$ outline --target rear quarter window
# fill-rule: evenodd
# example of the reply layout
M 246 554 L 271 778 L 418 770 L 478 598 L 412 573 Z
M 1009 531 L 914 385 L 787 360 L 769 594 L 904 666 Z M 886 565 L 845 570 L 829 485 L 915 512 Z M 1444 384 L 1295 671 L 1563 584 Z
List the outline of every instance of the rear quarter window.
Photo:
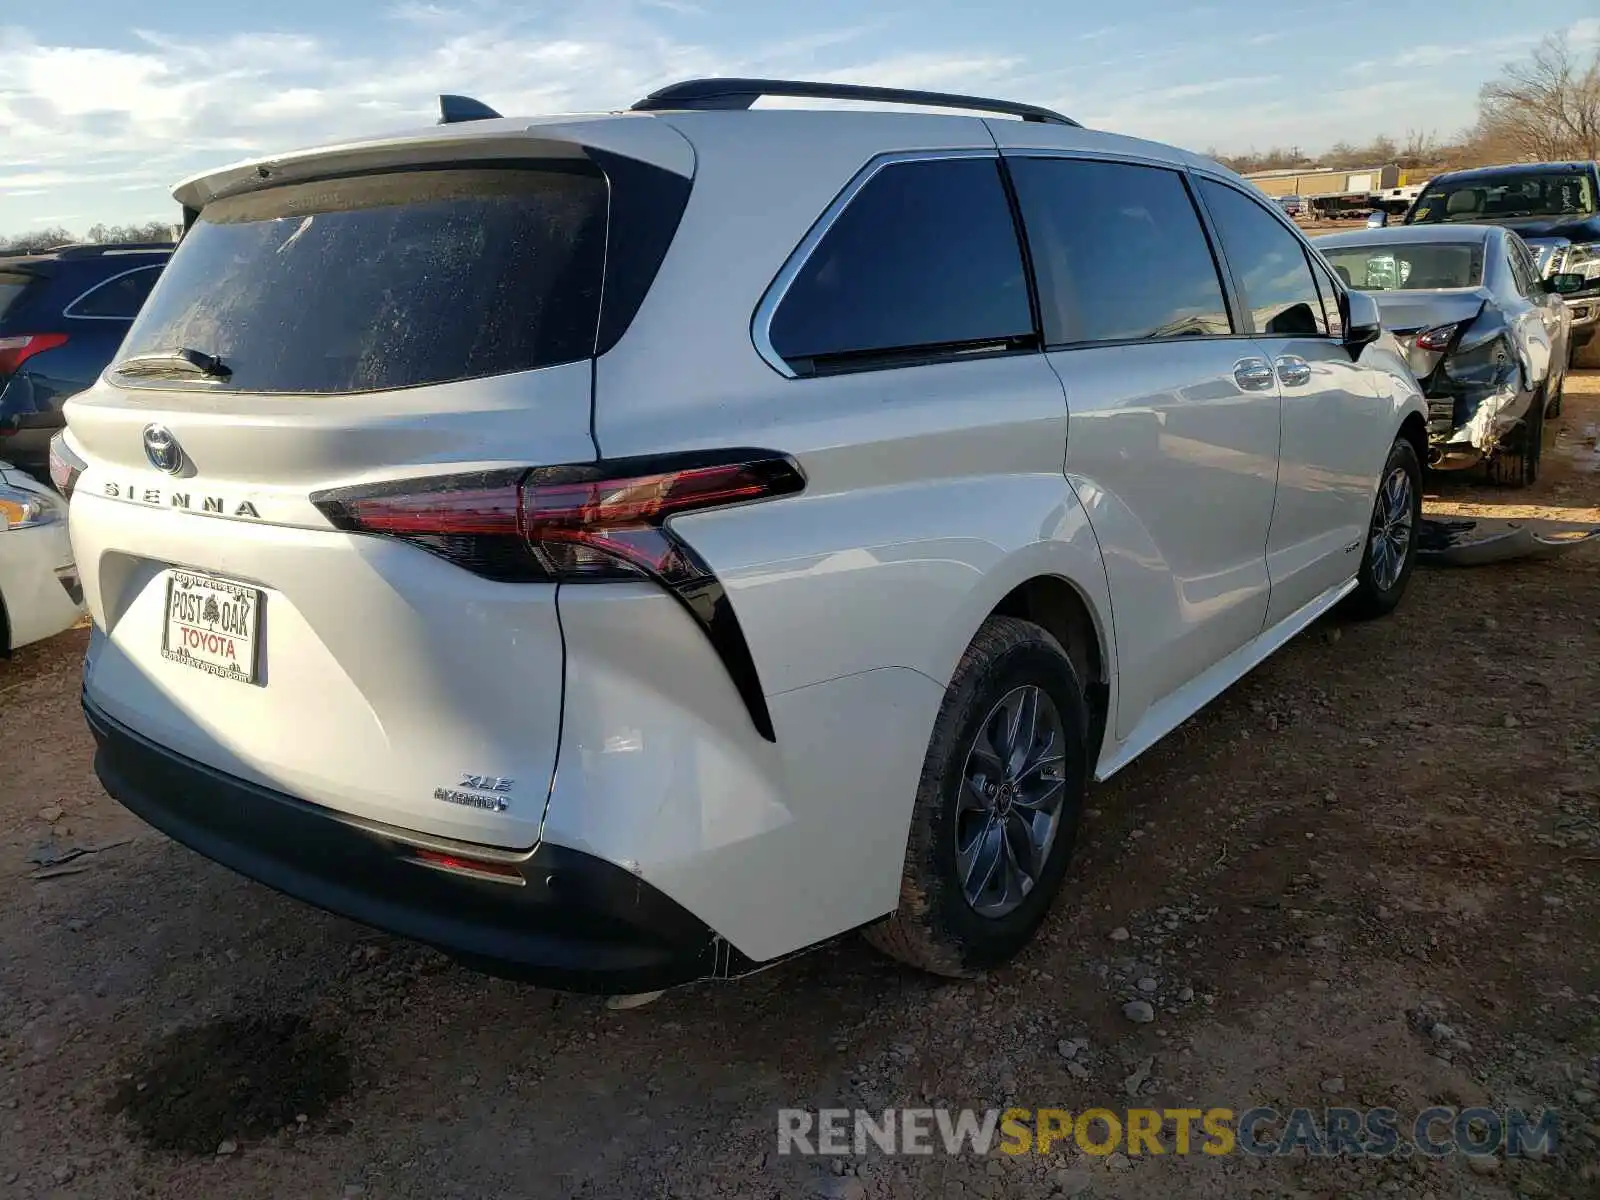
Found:
M 595 352 L 605 261 L 608 184 L 600 169 L 584 159 L 557 162 L 419 169 L 286 185 L 212 202 L 190 228 L 123 344 L 121 359 L 188 349 L 219 357 L 231 373 L 218 387 L 240 391 L 323 394 L 394 389 L 522 371 L 587 358 Z
M 771 349 L 800 374 L 894 365 L 980 350 L 1003 349 L 1034 336 L 1033 320 L 1017 231 L 995 157 L 964 157 L 891 163 L 880 168 L 838 214 L 790 283 L 769 324 Z
M 152 265 L 129 270 L 104 281 L 83 294 L 67 306 L 63 314 L 69 317 L 123 320 L 130 321 L 136 317 L 161 272 L 161 265 Z

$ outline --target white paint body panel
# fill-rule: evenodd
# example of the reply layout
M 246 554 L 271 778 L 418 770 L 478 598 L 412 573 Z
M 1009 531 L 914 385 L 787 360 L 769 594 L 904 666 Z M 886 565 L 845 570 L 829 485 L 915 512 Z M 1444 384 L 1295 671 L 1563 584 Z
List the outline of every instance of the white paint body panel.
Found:
M 1103 553 L 1117 629 L 1119 701 L 1112 726 L 1117 737 L 1126 737 L 1154 704 L 1259 634 L 1267 611 L 1269 582 L 1263 552 L 1273 511 L 1279 430 L 1279 393 L 1242 391 L 1233 376 L 1235 362 L 1261 352 L 1249 339 L 1225 338 L 1063 350 L 1048 356 L 1065 385 L 1073 422 L 1065 468 L 1095 530 Z
M 943 688 L 915 671 L 889 668 L 860 672 L 770 697 L 777 745 L 760 740 L 721 665 L 675 600 L 645 585 L 563 588 L 559 606 L 569 655 L 566 713 L 558 774 L 543 832 L 547 840 L 619 863 L 693 912 L 749 957 L 762 962 L 871 920 L 894 908 L 917 778 Z
M 60 633 L 76 624 L 84 609 L 72 600 L 58 577 L 57 570 L 73 568 L 74 560 L 66 520 L 59 519 L 40 525 L 16 529 L 0 529 L 0 610 L 6 619 L 0 623 L 0 651 L 14 650 Z M 6 463 L 0 461 L 0 485 L 36 493 L 50 503 L 66 509 L 60 497 L 50 489 Z
M 89 610 L 99 631 L 86 680 L 89 697 L 109 715 L 173 751 L 217 769 L 354 815 L 461 840 L 517 849 L 535 844 L 549 790 L 560 722 L 563 653 L 552 585 L 513 585 L 481 579 L 410 545 L 335 531 L 309 500 L 314 491 L 382 480 L 588 458 L 588 363 L 460 384 L 337 397 L 184 394 L 114 388 L 103 381 L 67 402 L 71 444 L 88 464 L 73 492 L 71 523 Z M 260 687 L 217 678 L 160 657 L 165 569 L 176 566 L 256 585 L 266 594 L 259 632 L 264 675 Z M 456 787 L 466 772 L 512 778 L 516 786 L 503 813 L 436 801 L 434 789 Z M 141 431 L 153 420 L 167 425 L 184 449 L 188 463 L 177 478 L 152 469 L 144 460 Z M 221 499 L 221 516 L 196 511 L 208 497 Z M 259 518 L 233 517 L 241 503 L 252 504 Z

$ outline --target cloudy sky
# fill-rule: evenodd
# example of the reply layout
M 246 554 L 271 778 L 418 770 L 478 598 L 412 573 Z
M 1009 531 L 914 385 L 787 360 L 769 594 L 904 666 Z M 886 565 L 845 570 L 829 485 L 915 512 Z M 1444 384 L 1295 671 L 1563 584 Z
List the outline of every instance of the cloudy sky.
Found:
M 1060 108 L 1088 124 L 1225 153 L 1287 142 L 1318 150 L 1337 140 L 1422 129 L 1449 135 L 1471 122 L 1477 86 L 1550 32 L 1590 46 L 1600 39 L 1593 0 L 1546 0 L 1512 19 L 1503 0 L 1385 0 L 1242 0 L 1199 6 L 1172 0 L 1093 4 L 1014 0 L 609 0 L 280 0 L 261 6 L 198 0 L 60 0 L 0 7 L 0 232 L 59 223 L 79 232 L 94 223 L 177 217 L 168 188 L 184 174 L 256 154 L 432 121 L 439 91 L 472 93 L 508 114 L 616 109 L 671 80 L 709 74 L 808 77 L 997 94 Z

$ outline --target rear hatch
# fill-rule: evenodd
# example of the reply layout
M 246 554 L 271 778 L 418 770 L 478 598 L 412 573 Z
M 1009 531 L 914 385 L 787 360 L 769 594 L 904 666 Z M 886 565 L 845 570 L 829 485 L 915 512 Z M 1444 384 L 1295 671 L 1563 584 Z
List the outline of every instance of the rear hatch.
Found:
M 688 168 L 662 145 L 654 165 L 596 149 L 547 126 L 537 138 L 493 121 L 482 140 L 445 130 L 409 161 L 406 145 L 261 167 L 268 187 L 209 182 L 205 202 L 102 382 L 67 403 L 69 448 L 81 458 L 70 521 L 95 628 L 85 680 L 87 698 L 106 714 L 169 750 L 223 771 L 331 808 L 410 829 L 510 848 L 534 844 L 555 765 L 562 699 L 563 652 L 552 580 L 502 561 L 516 540 L 516 479 L 531 466 L 591 462 L 591 364 L 601 339 L 627 323 L 609 298 L 607 251 L 625 263 L 635 306 L 672 236 L 655 233 L 642 263 L 614 215 L 639 198 L 618 193 L 675 178 L 686 198 Z M 423 497 L 401 518 L 335 519 L 379 510 L 397 493 Z

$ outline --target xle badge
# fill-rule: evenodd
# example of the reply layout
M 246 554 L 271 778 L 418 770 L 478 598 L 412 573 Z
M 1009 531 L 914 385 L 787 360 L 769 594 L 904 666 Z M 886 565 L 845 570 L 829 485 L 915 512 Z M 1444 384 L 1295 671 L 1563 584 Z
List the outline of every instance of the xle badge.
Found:
M 514 784 L 513 779 L 503 777 L 471 774 L 463 774 L 460 783 L 454 788 L 436 788 L 433 794 L 436 800 L 496 812 L 502 812 L 508 809 L 510 792 Z

